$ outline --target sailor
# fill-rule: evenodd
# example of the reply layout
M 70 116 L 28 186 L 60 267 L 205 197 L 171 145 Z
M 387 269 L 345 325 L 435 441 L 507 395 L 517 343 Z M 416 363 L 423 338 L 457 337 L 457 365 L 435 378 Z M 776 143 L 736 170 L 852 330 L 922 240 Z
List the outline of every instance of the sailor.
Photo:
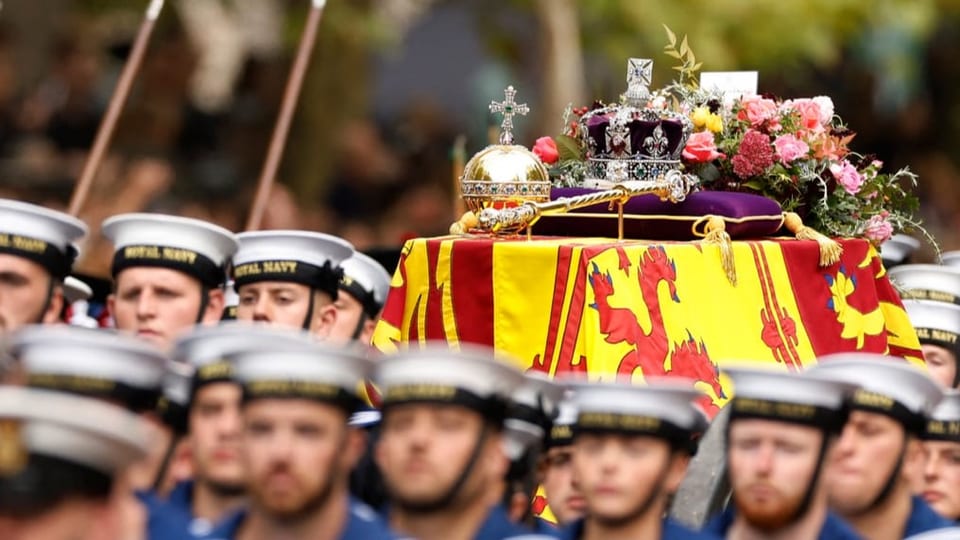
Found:
M 249 324 L 225 323 L 217 326 L 199 327 L 178 339 L 174 347 L 165 393 L 171 403 L 169 421 L 185 433 L 189 468 L 193 476 L 176 484 L 169 496 L 157 501 L 152 508 L 148 527 L 150 539 L 203 537 L 244 503 L 247 486 L 247 475 L 240 458 L 241 420 L 241 388 L 232 378 L 232 365 L 224 359 L 241 352 L 262 351 L 301 350 L 308 335 L 300 331 L 262 327 L 251 328 Z M 250 335 L 256 335 L 259 339 L 252 341 Z
M 237 241 L 231 232 L 218 226 L 195 219 L 155 214 L 124 214 L 108 218 L 102 225 L 103 234 L 113 242 L 115 250 L 111 270 L 114 281 L 114 293 L 108 297 L 108 307 L 114 318 L 118 329 L 144 339 L 166 351 L 177 337 L 197 324 L 215 324 L 221 317 L 224 304 L 222 286 L 226 277 L 226 265 L 237 248 Z
M 727 468 L 733 491 L 731 506 L 707 525 L 706 530 L 728 539 L 753 538 L 785 538 L 856 539 L 860 537 L 852 528 L 829 510 L 824 470 L 826 458 L 834 446 L 847 419 L 847 401 L 857 387 L 807 373 L 795 374 L 765 369 L 731 367 L 723 370 L 733 381 L 735 393 L 731 403 L 726 435 Z
M 956 304 L 960 304 L 960 268 L 953 268 L 946 266 L 923 264 L 910 264 L 894 267 L 888 274 L 892 282 L 901 289 L 903 299 L 929 300 Z
M 903 234 L 897 234 L 880 245 L 880 254 L 883 264 L 887 269 L 891 269 L 897 266 L 909 263 L 912 255 L 920 246 L 920 242 L 913 237 Z
M 99 327 L 98 321 L 89 315 L 89 301 L 93 294 L 92 288 L 85 282 L 73 276 L 66 276 L 63 282 L 63 291 L 65 302 L 62 319 L 67 324 L 89 328 L 95 328 Z
M 491 350 L 462 344 L 457 351 L 445 344 L 428 344 L 422 349 L 392 356 L 378 364 L 374 379 L 383 393 L 381 434 L 374 453 L 389 492 L 389 522 L 398 533 L 424 540 L 498 540 L 531 534 L 529 530 L 510 522 L 500 502 L 501 486 L 509 465 L 503 446 L 503 425 L 510 396 L 522 382 L 522 375 L 516 368 L 497 358 Z
M 504 424 L 505 448 L 510 464 L 505 479 L 502 502 L 512 522 L 535 525 L 530 510 L 537 486 L 536 477 L 536 467 L 544 448 L 543 443 L 557 414 L 559 404 L 566 389 L 541 372 L 530 371 L 525 373 L 523 382 L 512 394 Z
M 88 229 L 81 221 L 67 214 L 22 202 L 0 199 L 0 334 L 9 333 L 24 325 L 36 323 L 53 323 L 59 320 L 64 304 L 62 281 L 69 273 L 76 255 L 74 244 L 86 235 Z
M 710 534 L 694 532 L 664 517 L 670 497 L 676 491 L 685 475 L 690 456 L 692 438 L 700 420 L 694 400 L 702 394 L 686 381 L 650 379 L 645 386 L 626 383 L 579 383 L 572 385 L 578 415 L 574 428 L 573 476 L 586 502 L 585 517 L 575 521 L 562 531 L 560 538 L 589 540 L 607 538 L 682 539 L 715 538 Z
M 960 349 L 960 306 L 951 303 L 906 299 L 903 303 L 912 324 L 916 330 L 929 374 L 937 382 L 946 388 L 957 388 L 960 384 L 960 370 L 957 363 L 957 354 Z
M 361 402 L 358 389 L 369 374 L 371 362 L 346 350 L 324 347 L 312 340 L 305 342 L 299 350 L 249 351 L 229 356 L 236 378 L 243 386 L 241 459 L 248 479 L 249 507 L 227 520 L 210 535 L 215 538 L 272 538 L 299 539 L 334 538 L 372 540 L 394 537 L 380 517 L 369 507 L 349 497 L 348 474 L 364 450 L 364 435 L 360 429 L 348 426 L 349 415 Z M 253 347 L 265 337 L 252 331 L 244 341 Z
M 924 456 L 923 483 L 921 490 L 921 496 L 938 514 L 955 522 L 960 521 L 960 390 L 947 390 L 940 404 L 933 411 L 922 436 Z
M 335 326 L 337 311 L 333 304 L 337 300 L 342 272 L 339 264 L 354 254 L 352 246 L 342 239 L 321 233 L 291 230 L 243 232 L 237 236 L 241 246 L 234 257 L 232 275 L 239 298 L 237 320 L 258 321 L 293 328 L 302 328 L 322 338 L 328 337 Z
M 378 262 L 365 254 L 357 252 L 340 264 L 344 274 L 340 280 L 338 297 L 334 304 L 338 314 L 329 338 L 334 343 L 343 344 L 354 342 L 362 344 L 369 344 L 377 321 L 389 291 L 391 278 L 384 267 Z
M 95 399 L 46 390 L 2 385 L 0 389 L 0 538 L 11 540 L 83 538 L 117 538 L 112 525 L 118 511 L 114 491 L 129 466 L 146 456 L 149 441 L 141 419 L 118 406 Z
M 862 536 L 869 539 L 902 538 L 923 532 L 950 526 L 950 522 L 936 514 L 922 499 L 911 495 L 911 473 L 922 468 L 923 451 L 920 440 L 929 413 L 942 398 L 942 393 L 937 384 L 924 373 L 901 359 L 872 353 L 840 353 L 820 358 L 818 363 L 809 369 L 810 374 L 859 386 L 852 399 L 850 417 L 834 450 L 825 475 L 830 506 Z
M 573 480 L 572 469 L 573 447 L 573 430 L 577 416 L 572 393 L 568 391 L 564 398 L 558 405 L 558 414 L 544 440 L 544 452 L 538 464 L 538 474 L 539 482 L 543 487 L 544 496 L 554 517 L 555 524 L 538 518 L 535 528 L 539 531 L 545 533 L 556 530 L 583 517 L 586 508 L 584 499 Z
M 148 490 L 153 486 L 171 435 L 156 413 L 165 373 L 167 359 L 164 354 L 149 344 L 129 336 L 107 330 L 91 329 L 62 325 L 33 325 L 21 329 L 9 340 L 8 351 L 25 373 L 27 386 L 87 396 L 118 404 L 142 417 L 151 437 L 150 455 L 128 470 L 128 482 L 133 490 Z

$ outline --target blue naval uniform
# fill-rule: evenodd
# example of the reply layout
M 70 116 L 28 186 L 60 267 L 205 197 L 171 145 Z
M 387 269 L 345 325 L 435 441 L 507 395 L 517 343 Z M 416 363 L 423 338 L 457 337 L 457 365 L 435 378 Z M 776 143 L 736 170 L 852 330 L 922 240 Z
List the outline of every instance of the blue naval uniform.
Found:
M 181 540 L 193 538 L 206 538 L 214 529 L 216 524 L 206 520 L 194 517 L 192 507 L 193 481 L 186 481 L 177 484 L 165 502 L 154 497 L 151 502 L 147 502 L 148 513 L 147 534 L 147 540 Z
M 861 536 L 848 524 L 838 516 L 832 512 L 828 512 L 826 519 L 817 537 L 818 540 L 860 540 Z M 728 531 L 735 519 L 735 510 L 731 507 L 729 507 L 720 514 L 716 516 L 704 527 L 704 531 L 715 535 L 720 538 L 726 537 Z
M 517 524 L 511 521 L 503 505 L 498 504 L 491 509 L 480 528 L 474 536 L 474 540 L 504 540 L 515 538 L 532 539 L 541 539 L 548 540 L 557 536 L 535 533 L 526 527 Z
M 955 523 L 939 515 L 924 501 L 920 497 L 914 496 L 912 499 L 912 506 L 910 514 L 907 521 L 903 537 L 907 537 L 924 532 L 951 527 L 956 527 Z
M 720 537 L 708 532 L 699 532 L 691 530 L 668 518 L 663 521 L 661 540 L 718 540 Z M 582 519 L 576 521 L 561 531 L 559 538 L 563 540 L 579 540 L 583 535 L 584 522 Z
M 349 508 L 349 516 L 345 527 L 340 537 L 343 540 L 394 540 L 400 538 L 392 532 L 380 516 L 371 508 L 363 503 L 351 498 Z M 205 538 L 212 540 L 234 540 L 239 532 L 241 526 L 246 515 L 245 510 L 236 513 L 217 526 L 211 534 Z

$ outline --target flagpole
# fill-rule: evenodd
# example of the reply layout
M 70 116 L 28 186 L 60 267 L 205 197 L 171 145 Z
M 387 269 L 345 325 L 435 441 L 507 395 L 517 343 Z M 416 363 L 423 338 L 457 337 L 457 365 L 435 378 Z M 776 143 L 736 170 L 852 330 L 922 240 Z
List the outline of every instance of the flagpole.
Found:
M 140 68 L 156 22 L 164 5 L 164 0 L 151 0 L 148 6 L 131 51 L 119 79 L 95 138 L 93 147 L 88 157 L 70 200 L 69 213 L 75 216 L 80 213 L 88 196 L 96 175 L 109 146 L 121 113 Z
M 293 117 L 313 50 L 319 26 L 326 0 L 312 0 L 312 4 L 291 72 L 288 79 L 280 111 L 270 143 L 266 159 L 258 182 L 258 186 L 246 226 L 246 231 L 254 231 L 260 228 L 269 198 L 288 138 Z

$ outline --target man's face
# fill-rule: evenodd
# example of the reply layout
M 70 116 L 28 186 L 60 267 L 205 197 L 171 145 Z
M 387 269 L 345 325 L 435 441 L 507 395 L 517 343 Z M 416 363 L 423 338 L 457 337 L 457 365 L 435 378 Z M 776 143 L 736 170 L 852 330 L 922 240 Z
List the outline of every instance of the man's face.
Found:
M 44 305 L 52 277 L 41 265 L 21 257 L 9 254 L 0 254 L 0 334 L 13 332 L 24 325 L 41 322 L 50 324 L 57 320 L 62 306 L 62 289 L 56 285 L 51 300 L 45 311 Z
M 248 479 L 248 491 L 255 506 L 277 520 L 297 520 L 315 512 L 325 504 L 336 490 L 346 489 L 348 475 L 363 448 L 363 435 L 348 426 L 346 414 L 334 406 L 301 399 L 261 399 L 246 404 L 243 411 L 242 456 Z
M 541 467 L 542 475 L 542 484 L 550 507 L 559 525 L 565 525 L 583 517 L 586 507 L 585 501 L 573 481 L 573 445 L 550 448 L 546 453 Z
M 839 440 L 831 453 L 831 458 L 825 476 L 830 506 L 842 515 L 856 515 L 867 510 L 878 496 L 897 465 L 899 457 L 907 441 L 906 433 L 901 424 L 882 414 L 854 410 L 851 414 Z
M 273 281 L 265 281 L 242 285 L 238 290 L 239 300 L 237 315 L 238 320 L 263 322 L 283 327 L 301 329 L 309 311 L 311 289 L 305 285 L 296 283 Z M 327 338 L 336 321 L 336 311 L 328 295 L 314 290 L 314 300 L 313 315 L 309 325 L 309 331 L 322 338 Z
M 204 385 L 198 389 L 193 399 L 189 413 L 190 432 L 189 437 L 195 477 L 198 481 L 204 482 L 218 492 L 233 493 L 242 491 L 245 485 L 245 473 L 240 460 L 240 447 L 241 425 L 240 411 L 241 389 L 235 384 L 227 382 L 217 382 Z
M 823 434 L 816 428 L 758 419 L 737 419 L 730 425 L 728 461 L 734 499 L 738 512 L 753 526 L 766 531 L 774 531 L 787 525 L 795 518 L 818 467 Z
M 647 502 L 652 500 L 653 504 L 645 511 L 662 512 L 667 496 L 676 490 L 686 470 L 687 459 L 673 452 L 667 442 L 657 438 L 608 434 L 582 434 L 577 437 L 574 443 L 573 473 L 574 481 L 586 500 L 587 512 L 593 519 L 613 525 L 622 525 L 626 522 L 637 517 Z
M 116 276 L 115 293 L 108 298 L 109 307 L 119 330 L 126 331 L 166 349 L 177 337 L 197 324 L 201 301 L 202 287 L 198 280 L 182 272 L 166 268 L 152 267 L 134 267 L 123 270 Z M 209 294 L 209 302 L 202 318 L 204 323 L 211 323 L 218 320 L 223 307 L 223 293 L 219 290 L 211 290 Z
M 370 342 L 374 326 L 374 321 L 366 316 L 361 304 L 352 294 L 340 289 L 337 300 L 333 304 L 337 312 L 336 321 L 330 333 L 328 340 L 333 343 L 344 345 L 350 343 L 353 339 L 358 326 L 363 320 L 361 331 L 357 338 L 357 342 L 366 344 Z
M 476 446 L 485 421 L 478 413 L 462 407 L 421 404 L 405 404 L 391 407 L 383 417 L 380 437 L 375 453 L 376 461 L 382 472 L 393 502 L 401 507 L 414 508 L 434 505 L 446 496 L 465 469 Z M 490 433 L 485 440 L 480 456 L 451 505 L 465 505 L 488 496 L 490 488 L 506 474 L 507 460 L 501 447 L 502 437 L 498 434 Z
M 953 387 L 957 371 L 957 359 L 955 354 L 951 351 L 941 346 L 930 344 L 922 344 L 921 347 L 926 364 L 931 378 L 932 378 L 944 387 L 949 388 Z
M 940 515 L 954 521 L 960 519 L 960 443 L 945 441 L 925 441 L 923 445 L 924 453 L 924 467 L 922 497 Z

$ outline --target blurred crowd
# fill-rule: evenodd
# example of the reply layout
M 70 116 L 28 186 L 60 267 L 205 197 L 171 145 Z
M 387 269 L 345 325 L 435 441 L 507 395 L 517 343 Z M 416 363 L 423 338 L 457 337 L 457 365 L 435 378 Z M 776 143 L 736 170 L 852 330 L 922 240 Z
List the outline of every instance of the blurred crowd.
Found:
M 188 90 L 198 60 L 187 34 L 176 28 L 164 28 L 154 35 L 148 53 L 81 218 L 88 223 L 100 223 L 106 216 L 135 211 L 157 211 L 204 219 L 238 231 L 243 229 L 281 100 L 290 60 L 289 56 L 247 58 L 236 85 L 231 105 L 213 113 L 195 105 Z M 387 127 L 377 120 L 360 118 L 338 127 L 335 148 L 317 150 L 333 152 L 332 174 L 317 173 L 318 197 L 303 199 L 285 181 L 286 167 L 282 167 L 261 228 L 298 228 L 328 232 L 348 239 L 361 249 L 400 245 L 405 238 L 443 233 L 452 220 L 450 150 L 455 133 L 440 113 L 420 103 Z M 65 210 L 130 46 L 130 37 L 112 43 L 78 31 L 63 35 L 52 50 L 46 75 L 34 83 L 19 78 L 15 58 L 21 45 L 0 27 L 0 196 Z M 79 260 L 79 272 L 105 277 L 109 248 L 93 230 Z M 290 141 L 299 136 L 296 123 Z M 312 99 L 307 92 L 300 101 Z

